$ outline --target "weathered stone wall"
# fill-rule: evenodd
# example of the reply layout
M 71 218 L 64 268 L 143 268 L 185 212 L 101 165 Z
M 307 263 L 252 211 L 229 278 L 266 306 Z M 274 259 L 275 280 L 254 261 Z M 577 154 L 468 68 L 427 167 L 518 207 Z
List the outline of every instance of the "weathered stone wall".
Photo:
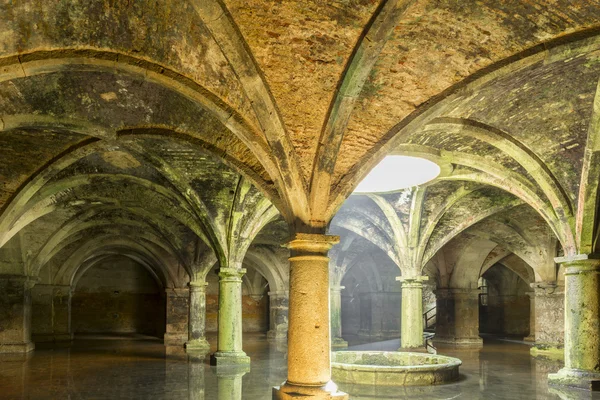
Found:
M 165 331 L 165 299 L 162 290 L 143 267 L 128 259 L 110 259 L 89 269 L 82 277 L 74 291 L 72 299 L 72 325 L 74 333 L 109 332 L 136 332 L 162 337 Z

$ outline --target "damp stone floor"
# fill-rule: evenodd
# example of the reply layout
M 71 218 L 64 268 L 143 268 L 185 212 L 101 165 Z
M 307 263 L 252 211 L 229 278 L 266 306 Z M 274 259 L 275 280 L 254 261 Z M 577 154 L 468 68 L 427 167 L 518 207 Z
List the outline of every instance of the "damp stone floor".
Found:
M 209 366 L 209 357 L 204 354 L 187 354 L 179 349 L 165 348 L 160 340 L 139 335 L 121 336 L 89 336 L 80 336 L 68 347 L 38 345 L 35 351 L 27 356 L 0 355 L 0 399 L 66 399 L 70 400 L 89 399 L 139 399 L 199 400 L 208 399 L 231 400 L 271 400 L 271 387 L 284 381 L 286 376 L 286 349 L 284 345 L 268 343 L 264 335 L 245 335 L 244 349 L 252 359 L 250 372 L 221 371 Z M 524 343 L 486 339 L 480 352 L 439 348 L 437 353 L 457 357 L 463 361 L 458 382 L 446 385 L 399 389 L 347 386 L 340 385 L 341 389 L 349 393 L 352 399 L 600 399 L 600 395 L 582 391 L 548 388 L 546 375 L 561 368 L 560 361 L 537 360 L 529 356 L 529 347 Z M 351 346 L 356 349 L 393 350 L 398 348 L 398 340 Z M 210 338 L 214 349 L 215 343 L 215 338 Z

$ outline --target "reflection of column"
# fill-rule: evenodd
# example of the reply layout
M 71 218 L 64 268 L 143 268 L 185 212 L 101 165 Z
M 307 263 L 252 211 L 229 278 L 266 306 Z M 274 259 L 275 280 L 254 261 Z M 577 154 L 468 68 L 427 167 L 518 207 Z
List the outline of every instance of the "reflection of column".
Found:
M 541 355 L 554 358 L 563 358 L 564 318 L 564 287 L 560 286 L 553 282 L 536 282 L 531 285 L 534 290 L 534 310 L 535 323 L 534 327 L 535 343 L 531 350 L 532 356 Z
M 71 291 L 70 286 L 64 285 L 51 285 L 37 284 L 32 290 L 32 334 L 34 342 L 58 342 L 71 341 L 73 337 L 71 330 Z
M 218 388 L 218 400 L 242 400 L 242 378 L 247 371 L 237 369 L 237 367 L 229 370 L 217 370 Z
M 270 321 L 269 319 L 270 326 L 267 335 L 268 339 L 275 340 L 286 340 L 288 331 L 288 319 L 289 293 L 286 291 L 282 291 L 278 292 L 269 292 L 269 305 Z
M 35 282 L 28 277 L 15 275 L 0 275 L 0 353 L 25 353 L 33 350 L 35 346 L 31 339 L 31 290 Z
M 206 349 L 198 349 L 198 351 L 188 355 L 188 400 L 205 400 L 205 391 L 204 374 L 205 368 L 204 359 L 208 352 Z
M 330 357 L 329 296 L 329 260 L 327 253 L 332 246 L 339 241 L 339 237 L 316 234 L 306 234 L 298 233 L 288 245 L 291 250 L 290 265 L 290 293 L 288 347 L 288 377 L 285 384 L 273 390 L 273 399 L 293 399 L 299 397 L 311 397 L 321 399 L 348 399 L 347 395 L 339 392 L 331 380 Z
M 186 349 L 193 350 L 208 349 L 210 346 L 205 336 L 206 304 L 206 286 L 209 284 L 204 281 L 194 281 L 189 283 L 189 316 L 188 339 L 186 345 Z
M 437 298 L 436 311 L 436 331 L 434 339 L 434 343 L 441 343 L 464 347 L 475 347 L 477 348 L 482 346 L 482 340 L 479 336 L 479 289 L 454 289 L 440 289 L 436 291 Z
M 166 291 L 167 302 L 166 307 L 166 332 L 164 336 L 164 342 L 165 346 L 183 346 L 188 338 L 189 299 L 189 288 L 168 288 Z
M 218 323 L 218 344 L 217 352 L 210 358 L 213 365 L 241 365 L 250 363 L 250 358 L 246 356 L 242 349 L 242 277 L 246 270 L 234 268 L 220 268 L 219 273 L 219 300 Z
M 526 293 L 529 297 L 530 303 L 530 320 L 529 335 L 523 339 L 524 341 L 531 342 L 535 342 L 535 307 L 535 291 L 534 291 Z
M 588 390 L 600 388 L 600 260 L 585 259 L 581 260 L 569 260 L 564 262 L 565 268 L 565 341 L 564 351 L 565 365 L 558 373 L 549 375 L 549 383 L 583 388 Z
M 331 286 L 330 289 L 330 305 L 331 337 L 332 335 L 331 341 L 332 347 L 340 348 L 343 347 L 347 347 L 348 343 L 342 337 L 341 308 L 341 291 L 345 288 L 342 286 Z
M 401 346 L 400 350 L 421 351 L 425 351 L 425 344 L 423 334 L 423 306 L 422 293 L 423 281 L 428 280 L 428 276 L 406 277 L 396 277 L 396 279 L 401 282 L 402 293 L 401 312 Z

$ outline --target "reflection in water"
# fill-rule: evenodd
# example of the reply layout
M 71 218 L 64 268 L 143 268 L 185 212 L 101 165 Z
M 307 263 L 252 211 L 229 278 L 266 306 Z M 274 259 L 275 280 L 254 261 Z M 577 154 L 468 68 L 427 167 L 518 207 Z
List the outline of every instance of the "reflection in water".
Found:
M 165 348 L 160 340 L 103 340 L 99 338 L 76 340 L 71 348 L 45 348 L 40 346 L 29 356 L 12 356 L 0 355 L 0 399 L 108 399 L 125 398 L 129 399 L 210 400 L 218 399 L 237 400 L 263 400 L 271 398 L 271 387 L 283 383 L 286 378 L 286 349 L 282 343 L 268 343 L 264 337 L 246 335 L 244 349 L 252 358 L 252 368 L 249 372 L 214 368 L 208 365 L 208 353 L 185 353 L 183 348 Z M 481 352 L 439 347 L 437 353 L 459 358 L 463 361 L 460 382 L 437 386 L 390 388 L 339 384 L 340 388 L 350 394 L 352 399 L 396 399 L 400 398 L 421 399 L 546 399 L 585 400 L 595 398 L 588 392 L 547 386 L 547 374 L 558 370 L 562 365 L 555 361 L 536 360 L 530 357 L 528 346 L 521 344 L 487 340 Z M 390 350 L 396 350 L 400 344 L 391 342 Z

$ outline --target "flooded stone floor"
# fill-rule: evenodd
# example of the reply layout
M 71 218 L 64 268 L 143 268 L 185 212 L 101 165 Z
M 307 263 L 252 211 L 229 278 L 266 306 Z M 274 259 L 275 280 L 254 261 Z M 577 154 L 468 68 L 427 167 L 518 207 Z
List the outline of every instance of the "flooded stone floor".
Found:
M 254 399 L 267 400 L 271 398 L 271 387 L 284 381 L 286 376 L 285 346 L 268 343 L 264 335 L 245 335 L 244 349 L 252 359 L 251 371 L 246 374 L 219 370 L 209 366 L 206 355 L 188 355 L 177 349 L 166 349 L 160 340 L 142 336 L 92 336 L 78 337 L 71 347 L 52 347 L 40 345 L 27 357 L 0 355 L 0 399 L 184 399 L 188 400 L 217 399 L 223 400 Z M 464 351 L 439 348 L 438 353 L 460 358 L 463 362 L 460 382 L 440 386 L 385 389 L 381 388 L 340 386 L 355 399 L 600 399 L 600 395 L 576 390 L 563 390 L 559 392 L 547 386 L 547 374 L 561 368 L 557 361 L 541 361 L 529 357 L 529 347 L 521 343 L 486 339 L 482 351 Z M 398 340 L 350 347 L 356 349 L 395 350 L 398 346 Z M 216 341 L 212 338 L 213 350 Z

